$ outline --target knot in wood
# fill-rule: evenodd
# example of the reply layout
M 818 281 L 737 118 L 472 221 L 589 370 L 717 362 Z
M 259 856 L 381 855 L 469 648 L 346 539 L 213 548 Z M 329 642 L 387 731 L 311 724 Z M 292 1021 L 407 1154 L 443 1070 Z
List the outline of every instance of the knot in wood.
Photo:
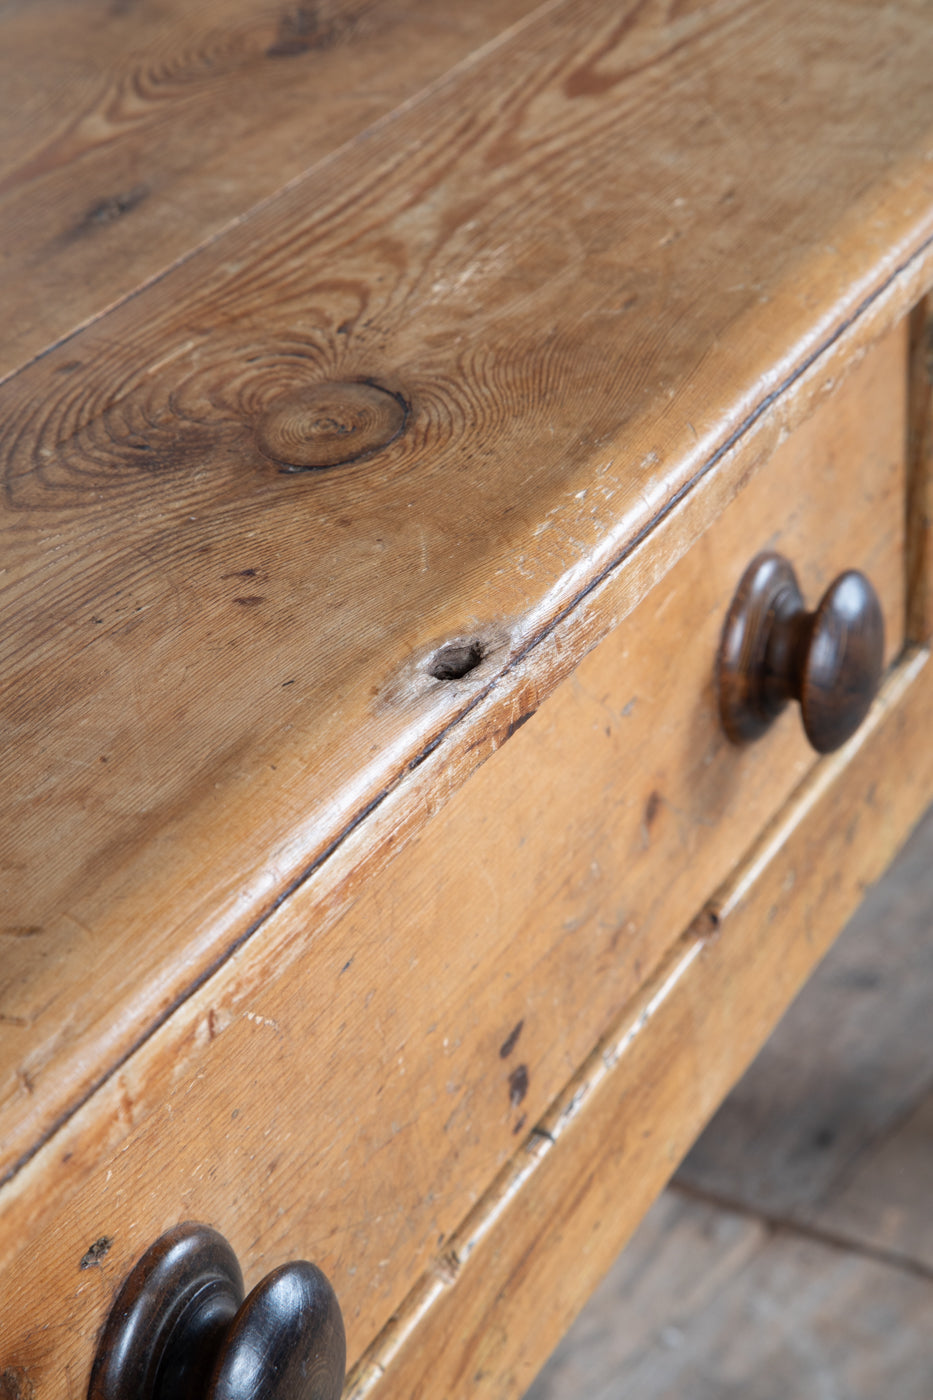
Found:
M 318 384 L 283 395 L 270 405 L 256 429 L 260 450 L 287 472 L 320 469 L 352 462 L 388 446 L 404 430 L 409 412 L 402 398 L 372 383 L 350 381 Z

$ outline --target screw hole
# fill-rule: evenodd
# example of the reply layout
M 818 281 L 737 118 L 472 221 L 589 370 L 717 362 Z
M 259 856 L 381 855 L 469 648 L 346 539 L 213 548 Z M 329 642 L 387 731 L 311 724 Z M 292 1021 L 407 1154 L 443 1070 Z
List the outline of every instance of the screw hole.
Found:
M 433 678 L 444 681 L 460 679 L 478 666 L 483 658 L 483 647 L 477 639 L 466 641 L 449 643 L 442 647 L 434 654 L 428 669 Z

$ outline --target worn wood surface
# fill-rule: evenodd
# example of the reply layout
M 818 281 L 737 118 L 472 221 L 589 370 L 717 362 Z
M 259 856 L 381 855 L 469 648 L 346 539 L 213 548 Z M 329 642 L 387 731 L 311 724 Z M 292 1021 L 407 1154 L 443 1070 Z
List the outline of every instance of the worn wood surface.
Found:
M 271 918 L 261 941 L 250 941 L 109 1081 L 8 1187 L 0 1258 L 14 1258 L 25 1235 L 38 1232 L 36 1270 L 59 1277 L 100 1236 L 114 1241 L 103 1271 L 110 1282 L 166 1227 L 183 1218 L 208 1219 L 234 1241 L 247 1270 L 266 1271 L 273 1260 L 303 1253 L 338 1274 L 353 1356 L 366 1346 L 585 1056 L 601 1030 L 645 980 L 756 828 L 765 822 L 815 761 L 791 713 L 752 751 L 733 748 L 718 727 L 713 660 L 728 601 L 755 541 L 773 542 L 799 559 L 804 586 L 817 592 L 855 553 L 877 582 L 890 619 L 889 654 L 896 655 L 903 612 L 903 422 L 906 340 L 903 326 L 881 342 L 752 479 L 695 546 L 538 711 L 518 714 L 509 740 L 375 879 L 362 876 L 343 918 L 321 917 L 322 898 L 309 883 Z M 99 1293 L 65 1290 L 50 1305 L 42 1352 L 16 1332 L 40 1378 L 61 1361 L 62 1337 L 76 1367 L 101 1321 Z
M 907 660 L 883 692 L 881 703 L 849 748 L 817 766 L 684 940 L 649 990 L 613 1028 L 538 1125 L 519 1156 L 446 1246 L 400 1313 L 348 1379 L 348 1396 L 361 1397 L 495 1397 L 500 1400 L 522 1394 L 564 1330 L 612 1261 L 706 1118 L 753 1056 L 871 881 L 876 878 L 927 802 L 933 754 L 921 741 L 928 728 L 933 682 L 925 653 Z
M 630 1395 L 646 1400 L 786 1400 L 788 1396 L 830 1397 L 834 1400 L 874 1400 L 887 1393 L 901 1400 L 927 1400 L 933 1384 L 929 1337 L 933 1282 L 878 1261 L 767 1226 L 764 1222 L 670 1192 L 654 1208 L 594 1296 L 550 1364 L 528 1390 L 525 1400 L 614 1400 Z
M 893 1165 L 916 1157 L 909 1144 L 922 1141 L 933 1074 L 929 1003 L 933 975 L 933 872 L 930 861 L 933 827 L 931 811 L 887 878 L 869 895 L 840 942 L 680 1168 L 677 1178 L 689 1187 L 774 1219 L 796 1221 L 933 1266 L 929 1207 L 900 1200 Z M 928 1195 L 929 1173 L 900 1174 L 904 1189 Z
M 892 333 L 774 456 L 669 577 L 575 675 L 570 692 L 556 696 L 523 750 L 500 761 L 444 828 L 406 858 L 404 873 L 392 869 L 392 906 L 413 910 L 396 920 L 414 957 L 438 920 L 466 930 L 488 950 L 503 948 L 519 929 L 527 930 L 538 958 L 545 947 L 559 961 L 565 1020 L 578 1021 L 572 993 L 582 976 L 588 990 L 590 973 L 574 952 L 578 940 L 596 937 L 615 970 L 603 992 L 609 1003 L 627 993 L 728 867 L 750 824 L 762 822 L 800 776 L 811 757 L 792 714 L 766 745 L 743 755 L 725 742 L 717 719 L 713 664 L 723 617 L 748 556 L 759 544 L 778 544 L 794 555 L 810 594 L 818 595 L 835 573 L 857 560 L 877 582 L 888 621 L 888 658 L 899 649 L 903 611 L 903 492 L 904 328 Z M 98 1023 L 106 991 L 97 980 L 78 1001 L 61 955 L 43 1019 L 77 1041 L 82 1019 L 97 1038 L 113 1030 Z M 314 928 L 319 940 L 336 912 L 314 880 L 285 919 L 288 929 Z M 358 871 L 350 854 L 354 882 L 344 901 L 369 884 L 357 925 L 383 927 L 379 870 Z M 34 1055 L 9 1067 L 32 1086 L 62 1070 L 62 1062 Z M 506 738 L 526 722 L 540 699 L 532 680 L 499 736 Z M 7 984 L 36 957 L 32 940 L 19 939 L 6 956 Z M 34 1092 L 19 1116 L 20 1141 L 47 1101 Z M 119 967 L 122 943 L 113 950 L 113 967 L 125 987 L 138 963 Z M 439 802 L 438 787 L 426 771 L 423 782 L 428 803 Z M 388 841 L 398 844 L 400 822 L 387 812 Z M 63 1098 L 71 1086 L 53 1078 L 49 1089 Z M 599 1022 L 579 1024 L 580 1035 L 596 1035 Z M 528 810 L 541 814 L 529 832 Z M 624 982 L 618 946 L 625 946 Z M 257 965 L 275 953 L 256 952 Z
M 933 983 L 933 807 L 882 880 L 874 887 L 684 1164 L 529 1390 L 525 1400 L 572 1400 L 633 1394 L 645 1400 L 688 1394 L 720 1400 L 739 1386 L 743 1394 L 826 1395 L 851 1400 L 882 1394 L 927 1396 L 932 1380 L 928 1324 L 933 1296 L 933 1223 L 930 1210 L 933 1036 L 928 1010 Z
M 812 992 L 791 1009 L 780 1029 L 693 1150 L 678 1174 L 685 1183 L 775 1216 L 813 1220 L 830 1208 L 842 1184 L 866 1155 L 911 1113 L 931 1081 L 930 1059 L 917 1049 L 925 1043 L 929 1021 L 929 988 L 933 979 L 933 949 L 929 935 L 933 888 L 926 845 L 921 841 L 904 853 L 902 866 L 912 871 L 912 895 L 890 884 L 873 893 L 856 918 L 854 933 L 813 979 Z M 822 1050 L 816 1058 L 810 1048 L 818 1038 Z
M 351 832 L 384 833 L 375 813 L 396 787 L 410 794 L 412 825 L 434 809 L 411 769 L 440 747 L 456 783 L 678 556 L 779 435 L 927 285 L 933 224 L 927 189 L 929 31 L 923 6 L 811 5 L 712 3 L 668 12 L 566 0 L 387 123 L 297 184 L 147 290 L 13 378 L 4 389 L 4 542 L 9 625 L 4 634 L 4 712 L 11 752 L 3 834 L 5 1143 L 14 1166 L 320 863 L 348 873 Z M 375 379 L 411 405 L 409 427 L 384 453 L 329 473 L 281 474 L 253 435 L 277 396 L 333 377 Z M 483 661 L 460 680 L 434 680 L 432 657 L 451 641 L 476 647 Z M 763 119 L 780 93 L 782 122 Z
M 0 299 L 4 307 L 0 378 L 146 283 L 308 168 L 339 156 L 338 151 L 533 10 L 537 0 L 471 0 L 469 5 L 441 8 L 427 0 L 331 0 L 292 4 L 267 0 L 213 0 L 193 6 L 171 0 L 155 5 L 123 0 L 32 0 L 4 5 L 0 15 Z

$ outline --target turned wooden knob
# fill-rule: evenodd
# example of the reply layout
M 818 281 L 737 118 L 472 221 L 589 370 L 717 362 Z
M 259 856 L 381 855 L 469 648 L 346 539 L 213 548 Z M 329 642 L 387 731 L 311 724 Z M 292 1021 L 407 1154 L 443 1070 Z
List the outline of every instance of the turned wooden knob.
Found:
M 345 1375 L 346 1346 L 341 1310 L 327 1277 L 313 1264 L 301 1261 L 275 1268 L 243 1301 L 243 1280 L 236 1257 L 226 1240 L 210 1227 L 189 1222 L 168 1231 L 146 1252 L 125 1281 L 106 1322 L 95 1357 L 88 1395 L 90 1400 L 339 1400 Z
M 858 571 L 847 571 L 834 580 L 813 612 L 806 611 L 793 567 L 777 553 L 762 553 L 753 560 L 742 579 L 726 619 L 717 662 L 720 711 L 725 732 L 734 743 L 746 743 L 762 735 L 791 698 L 800 701 L 805 734 L 817 752 L 827 753 L 841 746 L 856 731 L 877 693 L 883 664 L 884 624 L 878 596 L 868 579 Z

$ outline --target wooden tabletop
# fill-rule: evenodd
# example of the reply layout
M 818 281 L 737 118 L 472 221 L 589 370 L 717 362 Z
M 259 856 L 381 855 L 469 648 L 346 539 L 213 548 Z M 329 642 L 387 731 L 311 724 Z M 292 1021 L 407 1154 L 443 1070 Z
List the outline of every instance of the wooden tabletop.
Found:
M 422 5 L 333 4 L 326 19 L 220 0 L 198 14 L 85 4 L 12 5 L 4 15 L 4 262 L 2 509 L 4 798 L 0 861 L 0 1136 L 8 1175 L 301 883 L 319 881 L 322 919 L 351 894 L 365 851 L 392 851 L 535 707 L 695 538 L 772 442 L 933 279 L 933 26 L 923 1 L 777 0 L 619 6 L 596 0 L 478 5 L 453 21 Z M 446 755 L 442 782 L 418 785 L 425 758 Z M 603 585 L 626 576 L 623 603 Z

